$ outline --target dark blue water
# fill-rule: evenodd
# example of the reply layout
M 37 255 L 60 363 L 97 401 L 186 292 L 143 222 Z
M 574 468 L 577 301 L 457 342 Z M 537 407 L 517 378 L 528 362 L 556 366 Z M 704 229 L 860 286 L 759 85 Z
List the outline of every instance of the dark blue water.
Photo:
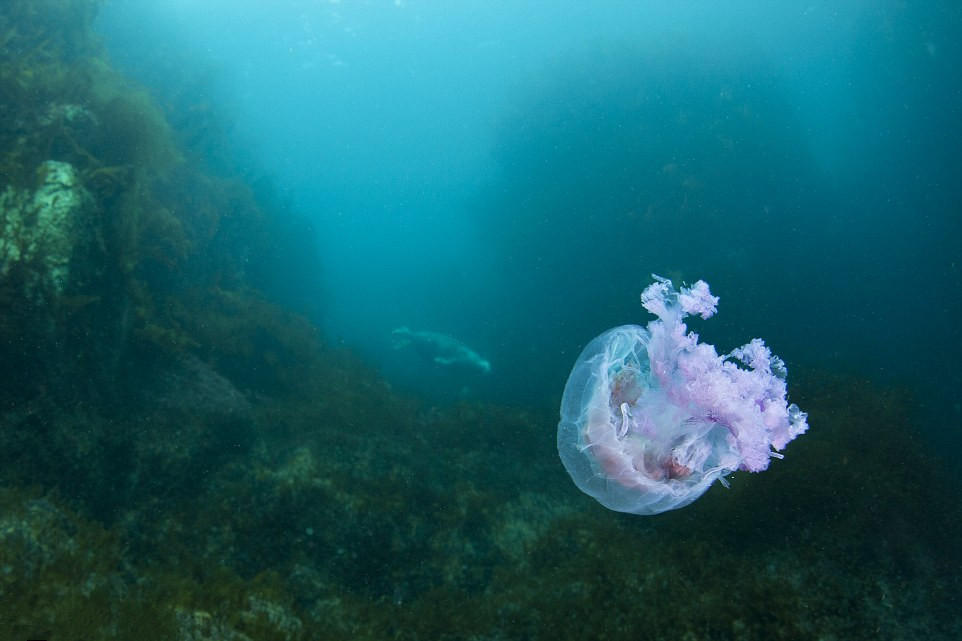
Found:
M 118 0 L 106 4 L 99 23 L 114 61 L 180 110 L 210 112 L 229 133 L 233 148 L 206 149 L 207 154 L 271 179 L 274 191 L 309 223 L 322 260 L 322 274 L 299 273 L 296 264 L 274 280 L 311 312 L 329 335 L 358 350 L 397 385 L 429 398 L 473 397 L 543 405 L 556 404 L 572 361 L 589 338 L 616 324 L 648 321 L 636 298 L 653 271 L 680 281 L 708 280 L 721 299 L 720 314 L 705 336 L 724 350 L 762 335 L 793 368 L 847 372 L 911 388 L 935 438 L 957 439 L 960 416 L 960 221 L 962 102 L 959 8 L 953 3 L 861 2 L 788 6 L 753 3 L 540 2 L 187 2 L 143 3 Z M 464 341 L 493 363 L 490 376 L 447 376 L 391 346 L 391 329 L 401 326 L 446 332 Z

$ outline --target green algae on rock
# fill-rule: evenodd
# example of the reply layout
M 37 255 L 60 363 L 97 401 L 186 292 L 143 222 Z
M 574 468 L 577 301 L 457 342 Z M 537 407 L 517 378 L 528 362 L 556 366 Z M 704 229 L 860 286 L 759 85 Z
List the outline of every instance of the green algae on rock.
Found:
M 47 292 L 57 295 L 63 294 L 70 280 L 70 267 L 75 245 L 85 240 L 82 234 L 84 220 L 93 204 L 90 196 L 81 185 L 75 169 L 68 163 L 50 160 L 41 164 L 37 171 L 39 187 L 34 191 L 24 190 L 8 186 L 0 195 L 0 280 L 20 269 L 26 296 L 30 298 L 42 297 Z

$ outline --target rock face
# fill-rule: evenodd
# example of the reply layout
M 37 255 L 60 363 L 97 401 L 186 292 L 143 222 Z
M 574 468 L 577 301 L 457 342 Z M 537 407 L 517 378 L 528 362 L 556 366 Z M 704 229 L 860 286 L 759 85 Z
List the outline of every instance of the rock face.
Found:
M 70 281 L 70 265 L 76 244 L 85 241 L 82 222 L 93 201 L 81 185 L 74 167 L 68 163 L 50 160 L 42 163 L 37 170 L 39 187 L 34 191 L 19 189 L 9 186 L 0 195 L 0 283 L 17 273 L 26 296 L 33 300 L 63 294 Z
M 226 378 L 203 361 L 191 355 L 185 354 L 171 359 L 160 359 L 140 373 L 132 374 L 136 390 L 129 401 L 129 414 L 123 422 L 125 435 L 119 438 L 127 441 L 129 467 L 121 473 L 127 478 L 124 484 L 131 493 L 127 500 L 138 504 L 138 497 L 155 497 L 164 492 L 179 492 L 189 496 L 199 492 L 210 472 L 232 458 L 249 451 L 255 436 L 255 412 L 247 398 Z
M 245 396 L 226 378 L 195 356 L 184 354 L 174 361 L 157 368 L 146 377 L 140 387 L 140 405 L 166 414 L 173 413 L 179 416 L 190 416 L 201 417 L 208 423 L 223 423 L 232 422 L 247 423 L 252 420 L 252 408 Z

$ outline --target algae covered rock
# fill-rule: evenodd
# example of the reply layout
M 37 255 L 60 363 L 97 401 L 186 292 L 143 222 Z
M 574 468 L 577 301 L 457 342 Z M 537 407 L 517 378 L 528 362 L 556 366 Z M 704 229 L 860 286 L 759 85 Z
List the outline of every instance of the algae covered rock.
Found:
M 38 185 L 35 190 L 19 189 L 9 186 L 0 194 L 0 282 L 17 277 L 27 297 L 32 300 L 62 295 L 70 283 L 71 263 L 75 248 L 83 240 L 84 221 L 92 206 L 92 199 L 80 183 L 76 170 L 68 162 L 44 161 L 37 170 Z

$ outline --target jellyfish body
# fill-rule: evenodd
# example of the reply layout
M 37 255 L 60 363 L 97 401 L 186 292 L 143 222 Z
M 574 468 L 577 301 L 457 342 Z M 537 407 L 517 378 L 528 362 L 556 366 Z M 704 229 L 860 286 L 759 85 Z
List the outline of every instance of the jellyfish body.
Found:
M 758 338 L 722 357 L 713 346 L 700 343 L 681 320 L 688 315 L 713 316 L 717 301 L 703 281 L 677 292 L 669 280 L 657 277 L 642 295 L 643 306 L 658 317 L 645 328 L 630 324 L 606 331 L 586 346 L 570 374 L 563 396 L 558 434 L 558 450 L 564 465 L 578 487 L 612 510 L 648 515 L 684 507 L 702 495 L 716 479 L 725 484 L 725 476 L 735 470 L 762 471 L 787 443 L 807 429 L 806 414 L 786 401 L 785 366 Z

